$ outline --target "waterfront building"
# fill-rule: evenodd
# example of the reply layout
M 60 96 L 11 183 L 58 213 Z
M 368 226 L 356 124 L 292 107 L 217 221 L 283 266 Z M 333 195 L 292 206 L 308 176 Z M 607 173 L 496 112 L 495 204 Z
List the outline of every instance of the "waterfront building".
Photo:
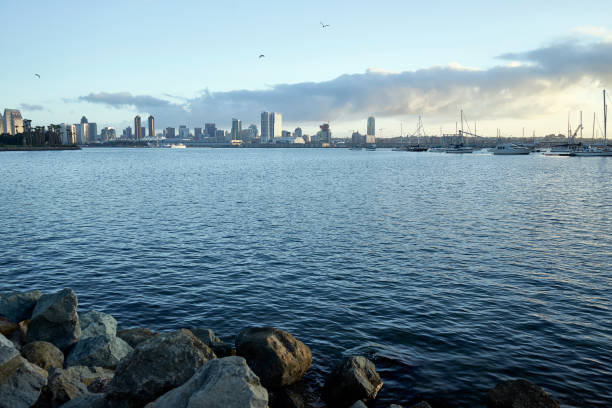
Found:
M 84 144 L 88 143 L 89 139 L 89 126 L 87 118 L 83 115 L 82 117 L 79 124 L 78 141 L 76 141 L 80 144 Z
M 273 143 L 276 138 L 282 138 L 282 114 L 275 112 L 267 112 L 265 111 L 261 113 L 261 143 Z
M 320 143 L 327 143 L 331 144 L 331 135 L 332 135 L 329 124 L 327 123 L 320 125 L 320 130 L 316 135 L 316 141 Z
M 165 131 L 165 137 L 168 138 L 175 138 L 176 136 L 176 129 L 172 127 L 167 127 Z
M 141 132 L 139 133 L 143 136 L 141 137 L 145 137 L 146 133 L 146 129 L 143 125 L 141 128 Z
M 217 129 L 216 132 L 215 137 L 216 141 L 220 143 L 225 142 L 225 133 L 223 130 Z
M 194 130 L 194 139 L 197 140 L 201 140 L 203 135 L 201 127 L 195 127 Z
M 88 141 L 91 142 L 96 142 L 94 141 L 98 140 L 97 123 L 88 123 L 87 129 L 88 137 Z
M 216 125 L 215 123 L 205 123 L 204 132 L 205 136 L 209 138 L 216 138 L 217 134 L 215 133 L 217 132 Z
M 23 119 L 20 111 L 16 109 L 4 109 L 3 122 L 4 133 L 6 133 L 14 136 L 18 134 L 23 133 L 24 129 L 23 124 Z
M 302 129 L 299 127 L 297 127 L 294 131 L 294 135 L 296 138 L 299 137 L 301 138 L 303 135 Z
M 0 113 L 0 135 L 4 134 L 5 133 L 4 126 L 4 119 L 2 113 Z
M 180 125 L 179 128 L 179 138 L 184 139 L 188 139 L 189 137 L 189 128 L 185 125 Z
M 114 128 L 110 127 L 106 127 L 101 130 L 100 139 L 104 142 L 117 139 L 116 138 L 116 132 Z
M 251 124 L 248 129 L 249 131 L 249 139 L 252 141 L 258 138 L 259 134 L 259 132 L 257 127 L 255 124 Z
M 141 123 L 141 117 L 138 115 L 136 115 L 134 119 L 134 135 L 136 140 L 140 140 L 143 136 L 141 133 L 142 128 Z
M 233 118 L 232 121 L 231 136 L 231 140 L 239 140 L 242 129 L 241 125 L 241 121 L 238 119 Z
M 365 137 L 358 132 L 353 132 L 351 138 L 351 142 L 353 146 L 360 146 L 364 144 L 365 144 Z
M 77 144 L 77 126 L 71 124 L 61 123 L 60 126 L 60 136 L 62 144 Z
M 128 127 L 123 130 L 122 137 L 124 139 L 132 139 L 133 135 L 132 134 L 132 128 L 128 126 Z
M 372 116 L 367 119 L 367 130 L 366 135 L 376 136 L 375 135 L 375 118 Z
M 148 118 L 148 131 L 149 131 L 148 135 L 150 138 L 154 138 L 155 137 L 155 133 L 154 118 L 151 114 Z

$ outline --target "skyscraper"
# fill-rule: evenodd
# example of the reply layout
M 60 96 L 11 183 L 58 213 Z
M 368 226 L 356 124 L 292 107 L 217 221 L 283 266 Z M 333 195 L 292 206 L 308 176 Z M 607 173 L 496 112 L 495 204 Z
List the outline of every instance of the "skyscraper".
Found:
M 189 137 L 189 128 L 185 125 L 180 125 L 179 128 L 179 138 L 184 139 L 188 139 Z
M 205 123 L 204 132 L 206 137 L 211 138 L 216 138 L 216 124 L 214 123 Z
M 0 135 L 4 134 L 5 133 L 4 128 L 4 121 L 2 113 L 0 113 Z
M 232 120 L 231 137 L 232 140 L 238 140 L 240 137 L 240 133 L 242 129 L 241 125 L 241 121 L 238 119 L 233 118 Z
M 136 140 L 140 140 L 143 136 L 141 133 L 141 128 L 142 130 L 141 123 L 141 118 L 138 114 L 134 119 L 134 128 L 135 138 Z
M 371 116 L 367 120 L 367 130 L 366 134 L 368 135 L 375 136 L 375 118 Z
M 153 138 L 155 137 L 155 133 L 154 118 L 151 114 L 148 118 L 148 125 L 149 137 Z
M 79 128 L 80 128 L 78 133 L 79 137 L 78 143 L 80 144 L 84 144 L 88 143 L 89 139 L 89 126 L 87 118 L 84 116 L 82 116 L 79 126 Z
M 297 127 L 294 131 L 294 136 L 297 137 L 301 137 L 303 136 L 303 132 L 301 128 L 299 127 Z
M 175 138 L 176 136 L 176 132 L 175 128 L 171 127 L 167 127 L 165 133 L 166 138 Z
M 93 142 L 97 140 L 98 139 L 97 130 L 97 123 L 89 123 L 87 127 L 88 127 L 88 141 Z
M 23 124 L 23 119 L 21 114 L 19 110 L 13 109 L 4 109 L 4 115 L 3 122 L 4 132 L 14 136 L 14 135 L 19 134 L 24 132 Z
M 273 139 L 282 137 L 282 114 L 275 112 L 267 112 L 265 111 L 261 113 L 261 143 L 271 143 L 275 140 Z
M 194 130 L 194 139 L 197 140 L 201 140 L 202 138 L 202 128 L 200 127 L 195 127 Z

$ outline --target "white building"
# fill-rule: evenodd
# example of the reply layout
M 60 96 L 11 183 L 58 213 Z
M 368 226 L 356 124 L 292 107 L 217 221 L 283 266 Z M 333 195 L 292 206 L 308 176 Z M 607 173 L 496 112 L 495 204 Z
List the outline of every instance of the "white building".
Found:
M 77 127 L 72 124 L 61 123 L 60 128 L 61 144 L 77 144 Z
M 375 135 L 375 118 L 371 116 L 367 120 L 367 130 L 366 135 L 376 136 Z
M 24 132 L 23 124 L 23 119 L 20 111 L 15 109 L 4 109 L 3 123 L 4 133 L 7 133 L 13 136 Z
M 280 139 L 282 136 L 282 114 L 275 112 L 265 112 L 265 111 L 261 113 L 261 143 L 273 143 L 275 139 Z

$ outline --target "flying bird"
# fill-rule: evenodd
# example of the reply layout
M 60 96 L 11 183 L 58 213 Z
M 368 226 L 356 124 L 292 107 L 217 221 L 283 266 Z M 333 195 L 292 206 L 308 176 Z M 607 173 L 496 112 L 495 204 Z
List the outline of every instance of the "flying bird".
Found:
M 265 55 L 264 54 L 260 54 L 259 57 L 260 59 L 265 57 Z
M 40 79 L 42 77 L 40 75 L 36 73 L 37 74 L 33 74 Z
M 320 22 L 320 23 L 323 29 L 324 28 L 331 26 L 329 24 L 325 24 L 322 22 Z

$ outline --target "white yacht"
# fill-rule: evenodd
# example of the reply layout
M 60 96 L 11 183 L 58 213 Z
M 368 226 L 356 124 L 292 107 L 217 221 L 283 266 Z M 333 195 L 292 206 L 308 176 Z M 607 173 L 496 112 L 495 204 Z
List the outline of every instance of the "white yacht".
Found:
M 587 146 L 583 148 L 573 151 L 569 156 L 586 157 L 599 157 L 601 156 L 612 157 L 612 150 L 608 150 L 603 148 L 590 146 Z
M 466 146 L 465 146 L 461 145 L 457 145 L 449 148 L 446 148 L 445 151 L 447 153 L 460 154 L 473 153 L 474 149 L 474 148 Z
M 428 149 L 428 152 L 445 153 L 447 149 L 444 147 L 432 147 Z
M 528 147 L 520 146 L 515 144 L 509 143 L 505 143 L 501 144 L 498 144 L 495 148 L 491 149 L 494 155 L 527 155 L 530 153 L 530 149 Z
M 169 147 L 174 148 L 186 148 L 186 145 L 181 143 L 177 143 L 179 144 L 173 144 Z

